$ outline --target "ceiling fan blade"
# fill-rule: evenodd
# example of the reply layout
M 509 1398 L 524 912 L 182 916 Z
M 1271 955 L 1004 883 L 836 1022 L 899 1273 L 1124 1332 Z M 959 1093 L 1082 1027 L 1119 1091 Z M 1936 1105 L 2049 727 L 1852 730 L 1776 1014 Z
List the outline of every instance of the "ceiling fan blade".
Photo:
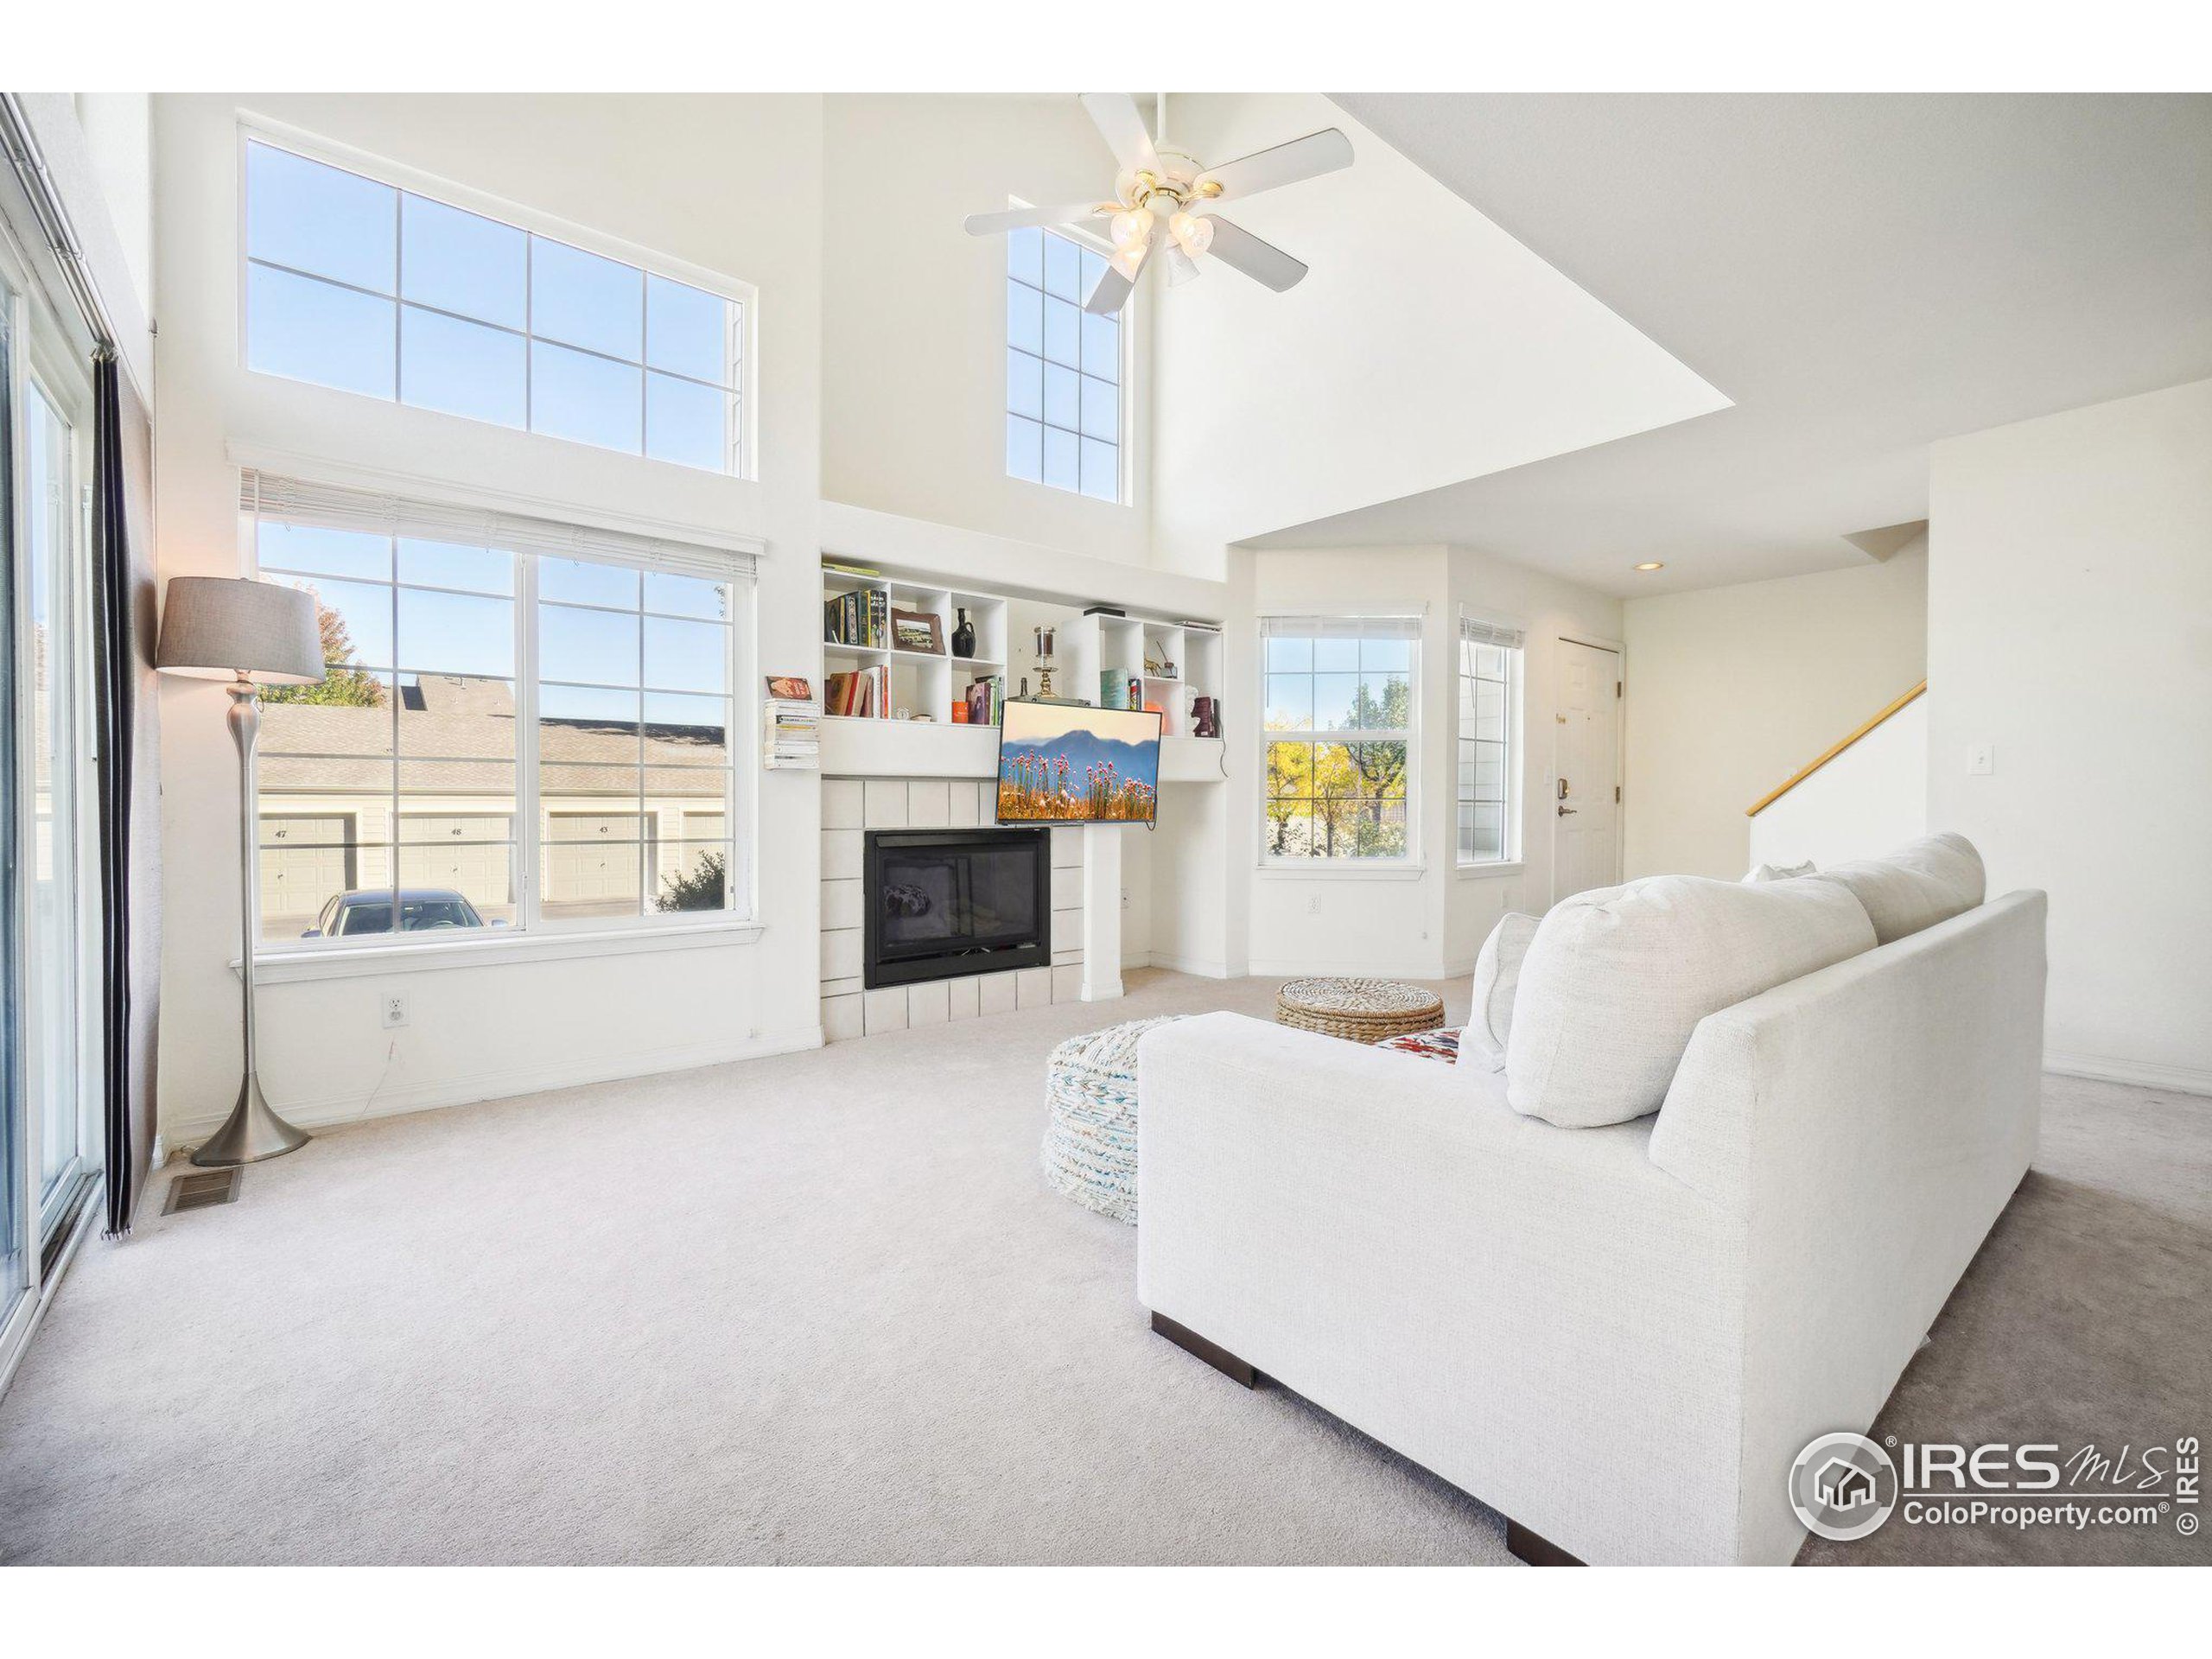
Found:
M 999 212 L 969 215 L 963 222 L 967 232 L 976 237 L 1023 228 L 1056 226 L 1080 221 L 1097 215 L 1100 204 L 1091 203 L 1045 207 L 1027 207 Z
M 1082 93 L 1081 101 L 1112 152 L 1119 168 L 1127 172 L 1149 171 L 1158 177 L 1163 172 L 1153 143 L 1134 99 L 1126 92 Z
M 1197 183 L 1202 195 L 1208 194 L 1208 185 L 1218 185 L 1210 198 L 1218 202 L 1245 199 L 1257 193 L 1339 169 L 1351 164 L 1354 158 L 1351 142 L 1341 130 L 1332 127 L 1211 168 L 1201 175 Z
M 1132 260 L 1118 256 L 1109 262 L 1084 302 L 1084 310 L 1092 315 L 1103 316 L 1118 315 L 1132 291 L 1153 247 L 1160 242 L 1161 233 L 1156 226 L 1145 247 Z
M 1214 232 L 1208 252 L 1278 293 L 1295 286 L 1308 272 L 1307 265 L 1224 219 L 1208 213 Z

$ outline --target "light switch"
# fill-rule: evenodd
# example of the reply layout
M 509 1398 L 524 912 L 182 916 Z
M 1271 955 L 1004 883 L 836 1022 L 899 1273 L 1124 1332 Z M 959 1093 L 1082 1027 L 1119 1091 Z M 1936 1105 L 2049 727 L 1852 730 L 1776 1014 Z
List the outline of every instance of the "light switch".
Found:
M 1968 753 L 1967 772 L 1970 776 L 1986 776 L 1993 774 L 1994 766 L 1993 744 L 1985 742 L 1970 745 Z

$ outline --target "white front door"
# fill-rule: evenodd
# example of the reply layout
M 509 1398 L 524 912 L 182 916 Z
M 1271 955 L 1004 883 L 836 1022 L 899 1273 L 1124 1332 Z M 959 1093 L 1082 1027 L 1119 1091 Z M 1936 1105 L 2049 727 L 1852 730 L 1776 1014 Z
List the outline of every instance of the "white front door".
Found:
M 1557 641 L 1560 691 L 1557 743 L 1557 766 L 1551 806 L 1554 828 L 1553 902 L 1591 888 L 1614 885 L 1620 866 L 1620 822 L 1618 751 L 1622 697 L 1621 658 L 1616 651 L 1563 639 Z

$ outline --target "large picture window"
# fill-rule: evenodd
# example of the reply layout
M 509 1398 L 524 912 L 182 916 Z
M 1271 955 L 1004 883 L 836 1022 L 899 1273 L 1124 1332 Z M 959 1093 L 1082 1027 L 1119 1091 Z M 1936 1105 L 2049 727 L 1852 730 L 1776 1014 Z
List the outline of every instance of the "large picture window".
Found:
M 733 915 L 744 905 L 731 736 L 752 581 L 749 558 L 493 515 L 416 507 L 248 475 L 245 506 L 261 575 L 315 594 L 327 670 L 321 684 L 265 691 L 257 785 L 259 929 L 264 941 L 482 938 L 494 929 L 557 930 Z
M 1462 614 L 1459 623 L 1457 725 L 1456 827 L 1458 861 L 1463 868 L 1511 861 L 1518 856 L 1515 785 L 1518 766 L 1519 717 L 1523 639 L 1519 629 Z
M 1397 617 L 1340 619 L 1274 617 L 1262 619 L 1265 791 L 1262 856 L 1268 862 L 1410 861 L 1414 855 L 1412 804 L 1420 620 Z
M 1030 227 L 1007 235 L 1007 470 L 1010 476 L 1115 502 L 1122 499 L 1121 466 L 1122 349 L 1121 319 L 1084 312 L 1083 301 L 1106 267 L 1106 257 L 1065 236 Z
M 711 471 L 742 471 L 741 375 L 745 310 L 741 301 L 251 138 L 245 156 L 245 363 L 252 370 Z

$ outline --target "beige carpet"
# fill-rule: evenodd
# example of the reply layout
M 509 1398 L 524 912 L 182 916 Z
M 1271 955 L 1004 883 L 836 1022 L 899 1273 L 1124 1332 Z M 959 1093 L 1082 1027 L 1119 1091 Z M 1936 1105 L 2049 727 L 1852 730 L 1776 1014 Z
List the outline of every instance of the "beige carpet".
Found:
M 1134 1234 L 1051 1193 L 1037 1169 L 1043 1056 L 1060 1037 L 1116 1019 L 1223 1006 L 1264 1013 L 1273 984 L 1139 973 L 1123 1004 L 1063 1007 L 840 1045 L 830 1051 L 381 1122 L 327 1134 L 298 1155 L 249 1171 L 237 1205 L 162 1218 L 159 1176 L 128 1244 L 88 1244 L 0 1410 L 0 1561 L 1484 1562 L 1504 1560 L 1498 1517 L 1289 1395 L 1243 1390 L 1150 1333 L 1134 1298 Z M 2053 1082 L 2044 1162 L 1893 1400 L 1890 1415 L 1927 1434 L 2113 1435 L 2209 1427 L 2202 1315 L 2212 1285 L 2212 1103 Z M 2041 1546 L 1890 1529 L 1835 1559 L 1992 1559 Z

